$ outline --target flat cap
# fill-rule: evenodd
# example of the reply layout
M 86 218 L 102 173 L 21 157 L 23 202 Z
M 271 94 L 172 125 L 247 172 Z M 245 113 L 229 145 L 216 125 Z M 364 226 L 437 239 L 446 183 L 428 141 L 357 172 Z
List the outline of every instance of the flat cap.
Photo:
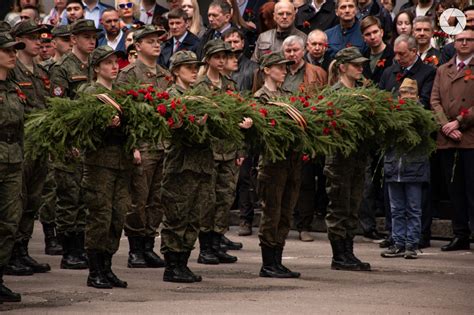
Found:
M 31 19 L 27 19 L 27 20 L 22 21 L 17 24 L 12 28 L 11 33 L 14 37 L 31 34 L 38 33 L 42 33 L 46 31 L 47 31 L 47 27 L 43 25 L 39 25 Z
M 59 26 L 55 26 L 51 31 L 53 38 L 58 37 L 69 37 L 71 34 L 69 25 L 57 25 Z
M 203 63 L 197 59 L 197 55 L 194 52 L 190 51 L 186 51 L 182 50 L 184 51 L 179 51 L 172 55 L 170 59 L 170 69 L 172 69 L 178 66 L 185 64 L 193 64 L 202 65 Z
M 165 34 L 166 34 L 166 30 L 163 29 L 154 25 L 144 25 L 136 30 L 133 34 L 133 38 L 134 42 L 138 41 L 138 40 L 150 35 L 155 34 L 156 34 L 160 37 Z
M 363 63 L 369 60 L 368 58 L 363 57 L 358 48 L 354 47 L 350 47 L 342 49 L 336 53 L 335 58 L 338 62 L 339 64 L 350 63 Z
M 100 62 L 104 60 L 110 56 L 115 54 L 119 57 L 123 57 L 124 53 L 123 52 L 119 50 L 114 50 L 112 47 L 105 45 L 98 47 L 92 52 L 90 64 L 94 66 L 98 65 Z
M 93 20 L 85 19 L 81 19 L 76 21 L 70 25 L 70 30 L 71 34 L 77 34 L 87 32 L 94 32 L 99 33 L 102 31 L 101 30 L 95 27 L 95 23 Z

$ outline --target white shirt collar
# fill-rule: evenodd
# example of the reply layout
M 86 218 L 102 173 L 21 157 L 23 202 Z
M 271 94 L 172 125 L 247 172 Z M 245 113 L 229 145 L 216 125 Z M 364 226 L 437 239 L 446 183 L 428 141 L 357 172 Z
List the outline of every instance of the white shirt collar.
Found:
M 456 56 L 456 66 L 458 67 L 461 62 L 463 62 L 466 66 L 470 64 L 470 62 L 474 56 L 472 53 L 471 56 L 465 60 L 460 60 L 459 57 Z

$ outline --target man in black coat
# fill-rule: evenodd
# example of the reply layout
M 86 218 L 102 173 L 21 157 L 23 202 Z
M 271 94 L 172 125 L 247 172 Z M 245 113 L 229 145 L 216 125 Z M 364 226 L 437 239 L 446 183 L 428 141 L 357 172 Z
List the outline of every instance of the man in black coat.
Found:
M 383 41 L 384 30 L 380 21 L 377 17 L 371 16 L 366 16 L 361 22 L 361 31 L 363 38 L 369 49 L 364 52 L 364 57 L 368 58 L 369 62 L 365 63 L 363 73 L 364 77 L 371 80 L 376 84 L 378 84 L 385 69 L 391 66 L 393 61 L 394 55 L 393 48 Z
M 306 43 L 305 61 L 313 65 L 319 66 L 328 72 L 331 59 L 327 53 L 328 43 L 328 39 L 326 34 L 323 30 L 315 29 L 309 33 Z
M 181 9 L 172 9 L 168 15 L 168 22 L 171 38 L 161 44 L 161 53 L 158 60 L 159 64 L 166 68 L 169 68 L 171 55 L 178 51 L 185 50 L 196 52 L 199 44 L 199 38 L 195 35 L 187 30 L 188 15 Z
M 436 69 L 430 65 L 424 64 L 417 54 L 417 45 L 414 37 L 406 35 L 400 35 L 395 41 L 394 50 L 396 63 L 395 63 L 384 71 L 381 77 L 379 85 L 380 88 L 389 91 L 393 93 L 397 93 L 403 78 L 407 77 L 417 81 L 420 100 L 426 109 L 430 109 L 430 97 L 436 71 Z
M 436 73 L 436 69 L 430 65 L 424 63 L 418 55 L 416 39 L 414 37 L 403 34 L 398 37 L 394 43 L 395 63 L 384 71 L 379 83 L 379 88 L 389 91 L 396 95 L 404 78 L 409 78 L 417 81 L 418 87 L 418 94 L 420 101 L 426 109 L 430 109 L 430 101 L 431 93 Z M 420 241 L 419 248 L 428 247 L 430 243 L 431 232 L 432 212 L 430 203 L 431 195 L 431 188 L 429 182 L 423 185 L 422 208 L 422 234 Z M 388 224 L 391 220 L 390 212 L 385 216 Z
M 321 0 L 308 0 L 305 4 L 299 7 L 296 15 L 295 26 L 300 30 L 308 34 L 315 29 L 319 29 L 324 31 L 338 24 L 338 19 L 335 12 L 335 4 L 334 0 L 329 0 L 325 1 Z

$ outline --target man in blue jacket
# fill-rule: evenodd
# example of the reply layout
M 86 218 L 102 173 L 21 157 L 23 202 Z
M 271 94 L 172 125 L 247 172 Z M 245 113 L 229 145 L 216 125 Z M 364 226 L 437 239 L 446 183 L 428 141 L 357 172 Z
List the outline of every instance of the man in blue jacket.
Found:
M 362 54 L 366 50 L 366 45 L 363 40 L 360 28 L 360 24 L 356 17 L 357 9 L 357 5 L 356 0 L 336 0 L 336 14 L 339 18 L 339 24 L 327 30 L 326 33 L 329 41 L 328 42 L 329 47 L 328 54 L 331 59 L 334 58 L 335 54 L 342 49 L 348 47 L 357 47 Z

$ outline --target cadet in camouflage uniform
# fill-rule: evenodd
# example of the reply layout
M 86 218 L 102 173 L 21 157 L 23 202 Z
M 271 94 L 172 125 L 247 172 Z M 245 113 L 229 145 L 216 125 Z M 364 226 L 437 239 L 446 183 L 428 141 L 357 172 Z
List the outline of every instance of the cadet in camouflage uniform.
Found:
M 86 218 L 85 245 L 89 262 L 89 274 L 86 285 L 98 288 L 127 287 L 127 282 L 121 280 L 111 271 L 112 257 L 118 250 L 126 213 L 131 206 L 130 187 L 132 163 L 132 152 L 126 153 L 123 147 L 126 141 L 120 122 L 120 111 L 117 111 L 106 131 L 102 146 L 95 151 L 86 151 L 84 155 L 84 170 L 82 184 L 84 191 L 84 201 L 88 210 Z M 95 49 L 91 56 L 91 66 L 97 76 L 96 82 L 81 87 L 78 91 L 90 94 L 103 93 L 113 89 L 113 82 L 117 76 L 119 67 L 116 55 L 123 54 L 106 45 Z
M 326 158 L 324 172 L 327 177 L 327 193 L 330 201 L 327 208 L 326 223 L 333 254 L 331 268 L 339 270 L 355 270 L 366 271 L 370 270 L 370 263 L 361 262 L 353 253 L 353 240 L 359 223 L 358 214 L 363 194 L 365 174 L 365 168 L 367 164 L 367 152 L 362 149 L 345 158 L 340 152 Z M 335 60 L 330 67 L 332 72 L 338 75 L 339 80 L 332 89 L 354 88 L 362 75 L 363 65 L 368 59 L 362 56 L 358 49 L 354 47 L 341 49 L 335 56 Z
M 4 32 L 0 34 L 0 201 L 0 303 L 7 302 L 20 302 L 21 298 L 20 294 L 14 293 L 3 284 L 3 276 L 5 267 L 8 263 L 15 243 L 15 239 L 22 211 L 22 201 L 21 197 L 22 183 L 23 141 L 24 113 L 24 95 L 19 88 L 11 79 L 7 78 L 8 71 L 12 70 L 15 66 L 16 60 L 16 51 L 25 48 L 25 44 L 16 42 L 10 34 Z
M 200 232 L 199 236 L 200 248 L 200 253 L 198 259 L 198 263 L 207 264 L 234 263 L 237 261 L 237 257 L 227 254 L 221 244 L 224 233 L 228 230 L 229 220 L 229 211 L 235 198 L 235 193 L 238 176 L 239 167 L 242 163 L 244 158 L 234 145 L 230 145 L 221 139 L 212 143 L 214 156 L 215 168 L 213 180 L 213 185 L 215 188 L 215 200 L 212 200 L 208 208 L 201 209 Z M 212 91 L 223 92 L 235 90 L 235 82 L 222 74 L 229 54 L 232 53 L 232 47 L 227 43 L 217 38 L 206 43 L 204 50 L 207 72 L 196 82 L 196 89 L 204 91 Z
M 300 273 L 291 271 L 282 264 L 282 254 L 286 238 L 290 229 L 293 210 L 297 202 L 301 181 L 301 175 L 302 163 L 301 154 L 295 151 L 287 152 L 287 159 L 275 162 L 270 161 L 264 155 L 260 157 L 258 178 L 258 192 L 262 200 L 262 216 L 258 235 L 260 240 L 263 264 L 260 271 L 260 277 L 285 278 L 298 278 Z M 265 103 L 282 96 L 287 93 L 279 88 L 284 81 L 287 72 L 286 66 L 294 62 L 285 59 L 281 53 L 271 53 L 260 58 L 260 68 L 265 78 L 263 86 L 254 95 L 260 102 Z
M 63 257 L 61 263 L 61 269 L 87 269 L 87 259 L 84 249 L 84 232 L 86 211 L 82 199 L 80 185 L 82 174 L 82 164 L 78 152 L 73 151 L 65 162 L 54 161 L 57 200 L 56 217 L 57 231 L 63 247 Z M 64 97 L 75 98 L 78 88 L 91 80 L 91 70 L 88 63 L 89 55 L 95 48 L 97 33 L 101 31 L 95 28 L 94 20 L 79 20 L 70 25 L 71 37 L 73 44 L 72 52 L 67 54 L 52 66 L 50 75 L 51 81 L 51 94 L 56 97 Z
M 214 172 L 214 165 L 213 154 L 209 143 L 198 145 L 179 145 L 171 144 L 166 151 L 163 172 L 163 180 L 161 190 L 161 198 L 164 208 L 161 250 L 165 258 L 166 264 L 163 280 L 171 282 L 198 282 L 202 280 L 201 276 L 196 275 L 187 267 L 188 259 L 193 248 L 199 232 L 199 217 L 202 209 L 209 209 L 209 201 L 214 199 L 214 189 L 212 185 L 212 180 Z M 197 59 L 196 54 L 190 51 L 179 51 L 172 56 L 170 60 L 171 64 L 170 68 L 175 82 L 168 90 L 171 97 L 178 97 L 191 87 L 196 80 L 198 69 L 200 63 Z M 201 119 L 201 124 L 206 121 Z M 195 123 L 199 123 L 199 117 Z M 175 132 L 181 132 L 177 128 Z
M 45 253 L 48 255 L 63 255 L 62 247 L 58 242 L 56 231 L 56 184 L 54 178 L 54 168 L 51 162 L 48 160 L 48 173 L 44 185 L 42 195 L 42 204 L 39 211 L 39 219 L 42 224 L 45 238 Z M 47 61 L 40 64 L 43 69 L 49 73 L 52 66 L 66 54 L 71 52 L 72 46 L 70 36 L 71 34 L 67 25 L 60 25 L 53 28 L 51 32 L 55 49 L 55 55 Z
M 16 241 L 10 261 L 4 272 L 10 275 L 21 275 L 47 272 L 52 268 L 47 264 L 40 264 L 28 254 L 28 244 L 33 232 L 35 218 L 41 204 L 41 195 L 47 172 L 46 157 L 41 157 L 35 160 L 25 159 L 23 166 L 23 211 L 17 232 Z M 34 58 L 39 55 L 40 45 L 40 35 L 46 28 L 38 25 L 30 19 L 19 23 L 12 29 L 11 34 L 19 41 L 25 43 L 25 49 L 21 50 L 17 53 L 17 63 L 15 68 L 11 73 L 12 79 L 16 81 L 26 96 L 26 100 L 25 113 L 29 113 L 35 109 L 44 109 L 46 106 L 46 97 L 48 96 L 50 85 L 47 73 L 34 63 Z
M 162 220 L 163 208 L 159 195 L 161 185 L 164 154 L 164 146 L 155 147 L 143 142 L 134 153 L 135 165 L 132 176 L 132 206 L 125 219 L 125 233 L 128 238 L 130 247 L 128 263 L 128 268 L 155 268 L 164 267 L 164 262 L 153 250 L 158 228 Z M 151 25 L 147 25 L 133 33 L 133 37 L 138 54 L 138 58 L 136 62 L 122 69 L 118 78 L 118 83 L 124 84 L 139 83 L 145 87 L 152 86 L 158 91 L 167 89 L 171 83 L 171 74 L 156 63 L 160 53 L 160 37 L 166 32 Z

